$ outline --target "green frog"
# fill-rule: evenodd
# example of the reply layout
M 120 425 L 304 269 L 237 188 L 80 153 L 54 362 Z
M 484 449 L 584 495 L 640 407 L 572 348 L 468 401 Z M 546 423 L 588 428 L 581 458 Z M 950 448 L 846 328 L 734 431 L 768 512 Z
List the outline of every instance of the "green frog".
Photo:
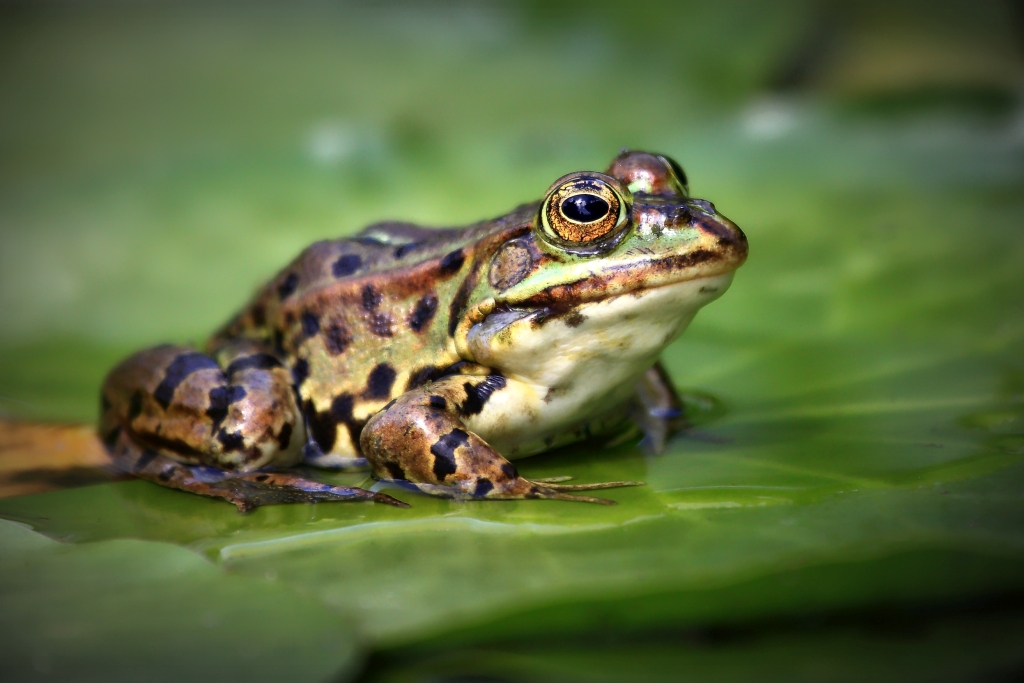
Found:
M 647 449 L 658 452 L 681 416 L 681 404 L 657 357 L 686 327 L 699 309 L 723 294 L 748 253 L 744 233 L 706 201 L 690 197 L 685 172 L 669 156 L 624 150 L 604 172 L 575 172 L 557 179 L 539 202 L 524 204 L 501 217 L 458 228 L 432 230 L 404 222 L 375 223 L 353 237 L 315 242 L 263 287 L 241 312 L 213 335 L 202 351 L 178 345 L 162 345 L 134 354 L 112 370 L 102 385 L 100 435 L 120 469 L 157 484 L 230 501 L 243 512 L 265 504 L 342 500 L 407 505 L 381 491 L 324 484 L 290 468 L 301 465 L 348 471 L 367 469 L 380 481 L 455 500 L 550 499 L 610 503 L 578 492 L 635 484 L 639 482 L 566 483 L 570 477 L 528 479 L 510 461 L 587 438 L 620 433 L 630 423 L 640 426 Z

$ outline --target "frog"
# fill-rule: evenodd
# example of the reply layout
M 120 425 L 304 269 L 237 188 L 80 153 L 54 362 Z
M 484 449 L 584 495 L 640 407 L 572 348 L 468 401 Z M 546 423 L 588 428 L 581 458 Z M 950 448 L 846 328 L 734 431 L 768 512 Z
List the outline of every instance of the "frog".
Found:
M 398 221 L 376 222 L 353 236 L 315 242 L 257 291 L 253 298 L 200 348 L 169 343 L 137 352 L 112 369 L 102 384 L 99 433 L 118 470 L 161 485 L 233 503 L 242 513 L 267 504 L 331 501 L 369 501 L 403 507 L 409 504 L 385 492 L 406 489 L 457 501 L 542 499 L 610 504 L 615 501 L 581 492 L 642 484 L 634 481 L 570 483 L 571 477 L 526 478 L 512 462 L 579 441 L 633 433 L 648 452 L 659 453 L 685 419 L 682 403 L 658 355 L 687 328 L 697 311 L 723 294 L 748 255 L 747 236 L 708 201 L 690 196 L 688 178 L 679 163 L 663 154 L 623 149 L 603 172 L 577 171 L 558 178 L 538 201 L 522 204 L 503 216 L 460 227 L 435 229 Z M 377 482 L 367 488 L 323 483 L 308 468 L 348 472 L 369 471 Z

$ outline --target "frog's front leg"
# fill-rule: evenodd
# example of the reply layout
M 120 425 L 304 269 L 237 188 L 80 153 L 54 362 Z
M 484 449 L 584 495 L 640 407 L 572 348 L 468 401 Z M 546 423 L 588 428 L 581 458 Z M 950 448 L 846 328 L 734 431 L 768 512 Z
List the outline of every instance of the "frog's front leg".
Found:
M 251 342 L 233 341 L 221 345 L 212 356 L 183 347 L 166 345 L 143 351 L 125 360 L 107 376 L 102 391 L 101 435 L 120 470 L 162 485 L 230 501 L 243 511 L 266 504 L 328 500 L 372 500 L 401 505 L 391 497 L 355 488 L 330 486 L 289 473 L 267 472 L 266 468 L 293 466 L 301 457 L 306 434 L 294 395 L 290 372 L 272 355 L 266 353 Z
M 638 485 L 627 481 L 575 485 L 559 484 L 564 478 L 531 481 L 521 476 L 513 465 L 467 426 L 465 417 L 480 413 L 481 406 L 500 383 L 502 392 L 529 391 L 515 382 L 496 375 L 461 375 L 442 379 L 422 388 L 407 392 L 372 417 L 361 432 L 360 447 L 379 478 L 410 484 L 428 494 L 457 499 L 514 499 L 539 498 L 615 504 L 605 499 L 575 495 L 568 492 Z
M 630 416 L 644 435 L 640 447 L 650 454 L 657 455 L 663 453 L 668 439 L 673 433 L 681 431 L 687 428 L 683 402 L 676 391 L 669 375 L 659 361 L 644 373 L 636 384 L 634 406 Z

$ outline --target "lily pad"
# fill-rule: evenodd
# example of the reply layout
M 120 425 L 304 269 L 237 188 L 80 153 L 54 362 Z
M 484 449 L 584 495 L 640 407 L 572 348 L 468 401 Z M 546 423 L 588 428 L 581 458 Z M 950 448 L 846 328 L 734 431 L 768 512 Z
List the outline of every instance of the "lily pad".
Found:
M 1024 201 L 1024 148 L 1015 122 L 916 110 L 896 120 L 856 118 L 821 97 L 760 98 L 751 88 L 759 65 L 776 57 L 799 13 L 784 3 L 757 27 L 726 6 L 709 26 L 737 27 L 728 50 L 713 30 L 689 44 L 624 37 L 598 22 L 573 48 L 555 41 L 532 15 L 459 15 L 463 32 L 405 6 L 387 22 L 371 12 L 297 14 L 285 22 L 268 10 L 235 24 L 204 10 L 159 9 L 141 17 L 85 13 L 77 24 L 58 14 L 17 38 L 12 54 L 35 56 L 35 81 L 0 81 L 22 130 L 38 119 L 66 148 L 36 136 L 0 161 L 0 224 L 6 245 L 0 257 L 0 401 L 10 417 L 93 421 L 97 386 L 117 357 L 146 343 L 201 340 L 305 244 L 387 217 L 446 225 L 498 215 L 569 170 L 603 167 L 623 144 L 665 151 L 686 166 L 695 195 L 710 199 L 748 233 L 752 253 L 727 294 L 704 311 L 663 359 L 699 419 L 659 457 L 648 457 L 633 443 L 588 442 L 520 462 L 526 476 L 570 475 L 579 481 L 642 479 L 644 487 L 607 491 L 617 507 L 544 501 L 457 503 L 393 490 L 411 509 L 343 503 L 270 507 L 240 516 L 232 506 L 137 481 L 116 481 L 0 500 L 0 619 L 5 655 L 19 678 L 349 680 L 369 656 L 365 677 L 394 681 L 486 676 L 508 680 L 749 679 L 826 680 L 974 678 L 1019 672 L 1024 591 Z M 680 75 L 673 63 L 700 56 L 695 46 L 729 52 L 720 62 L 730 75 L 711 89 Z M 97 88 L 75 113 L 50 108 L 47 88 L 74 93 L 86 81 Z M 608 97 L 608 82 L 647 88 L 640 117 L 636 99 Z M 70 37 L 81 57 L 74 65 L 43 60 Z M 326 480 L 358 486 L 365 475 L 321 475 Z M 55 125 L 74 113 L 79 138 Z M 634 58 L 652 50 L 639 80 Z M 576 87 L 562 88 L 569 67 Z
M 173 545 L 133 540 L 120 540 L 74 546 L 54 542 L 14 523 L 0 519 L 0 628 L 4 635 L 2 655 L 6 680 L 146 681 L 276 681 L 292 677 L 315 680 L 352 670 L 359 662 L 354 636 L 340 615 L 268 581 L 230 578 L 196 555 Z

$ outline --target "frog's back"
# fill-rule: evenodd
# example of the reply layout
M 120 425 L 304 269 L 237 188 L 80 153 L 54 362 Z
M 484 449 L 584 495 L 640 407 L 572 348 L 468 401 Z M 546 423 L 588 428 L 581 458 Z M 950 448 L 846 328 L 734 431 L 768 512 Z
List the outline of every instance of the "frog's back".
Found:
M 535 210 L 535 205 L 526 205 L 500 218 L 455 228 L 428 228 L 404 222 L 384 222 L 371 225 L 352 237 L 316 242 L 309 247 L 267 287 L 265 294 L 293 291 L 289 298 L 300 301 L 305 295 L 324 289 L 337 290 L 357 281 L 361 287 L 368 283 L 387 289 L 400 282 L 406 283 L 416 278 L 422 270 L 437 270 L 438 280 L 445 280 L 459 272 L 466 263 L 476 257 L 481 246 L 486 247 L 488 236 L 505 234 L 509 229 L 527 228 Z
M 529 230 L 535 206 L 526 205 L 501 218 L 460 228 L 434 229 L 393 222 L 372 225 L 353 237 L 317 242 L 306 249 L 259 292 L 252 302 L 211 340 L 211 348 L 228 339 L 257 339 L 292 369 L 311 429 L 317 432 L 318 416 L 324 415 L 324 433 L 315 435 L 327 451 L 336 440 L 333 427 L 341 413 L 353 424 L 350 447 L 354 448 L 357 426 L 392 398 L 444 373 L 445 369 L 460 360 L 452 342 L 453 323 L 461 317 L 468 294 L 477 283 L 485 256 L 511 236 Z

